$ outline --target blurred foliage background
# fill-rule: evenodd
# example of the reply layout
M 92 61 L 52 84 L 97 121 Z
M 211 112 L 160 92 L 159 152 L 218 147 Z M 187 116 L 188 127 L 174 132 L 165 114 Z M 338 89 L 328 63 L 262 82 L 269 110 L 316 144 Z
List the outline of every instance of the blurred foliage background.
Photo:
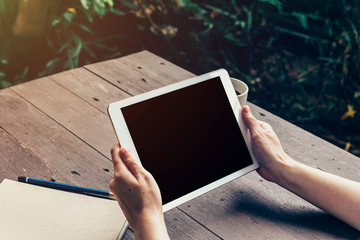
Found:
M 219 68 L 226 68 L 231 76 L 244 80 L 250 87 L 249 100 L 275 114 L 323 138 L 356 155 L 360 156 L 360 15 L 360 2 L 356 0 L 238 0 L 211 0 L 205 1 L 191 0 L 0 0 L 0 88 L 4 88 L 33 79 L 91 63 L 122 56 L 146 49 L 167 59 L 197 74 L 201 74 Z

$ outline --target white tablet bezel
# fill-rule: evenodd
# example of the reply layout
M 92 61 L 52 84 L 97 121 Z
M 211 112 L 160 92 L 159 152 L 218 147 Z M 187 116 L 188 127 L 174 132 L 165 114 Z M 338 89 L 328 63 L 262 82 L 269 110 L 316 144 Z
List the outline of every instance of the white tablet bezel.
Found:
M 164 211 L 164 212 L 173 208 L 202 194 L 214 189 L 243 175 L 259 167 L 258 161 L 256 159 L 252 150 L 249 131 L 244 124 L 241 117 L 241 107 L 231 82 L 228 72 L 224 69 L 220 69 L 176 83 L 148 92 L 110 104 L 108 108 L 108 112 L 118 140 L 122 146 L 128 147 L 138 160 L 139 157 L 127 126 L 126 122 L 122 113 L 121 108 L 149 99 L 174 91 L 208 80 L 212 79 L 216 77 L 220 77 L 223 86 L 240 128 L 249 152 L 253 162 L 254 163 L 248 166 L 207 185 L 189 193 L 162 206 Z

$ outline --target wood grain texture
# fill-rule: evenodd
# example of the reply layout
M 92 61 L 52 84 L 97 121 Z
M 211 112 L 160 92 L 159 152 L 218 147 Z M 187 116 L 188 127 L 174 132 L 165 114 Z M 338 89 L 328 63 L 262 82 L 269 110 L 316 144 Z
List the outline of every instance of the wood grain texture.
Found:
M 111 103 L 131 96 L 103 79 L 95 75 L 87 70 L 83 68 L 79 68 L 52 75 L 48 77 L 56 82 L 96 108 L 103 112 L 107 114 L 107 106 Z
M 3 129 L 0 126 L 0 182 L 2 182 L 5 178 L 9 179 L 16 180 L 18 176 L 31 176 L 35 178 L 43 179 L 48 180 L 55 179 L 60 182 L 68 181 L 63 176 L 54 169 L 48 166 L 38 157 L 25 146 Z
M 12 89 L 36 107 L 88 144 L 105 156 L 110 160 L 111 159 L 110 150 L 111 146 L 116 142 L 116 137 L 109 118 L 107 115 L 78 97 L 49 78 L 42 78 L 24 84 L 18 85 L 12 88 Z
M 164 86 L 164 85 L 156 81 L 152 81 L 149 79 L 145 79 L 145 77 L 138 71 L 130 68 L 124 64 L 115 59 L 96 64 L 88 65 L 84 67 L 84 68 L 97 75 L 102 77 L 111 83 L 127 93 L 133 93 L 138 94 L 142 93 Z
M 194 74 L 152 53 L 148 51 L 143 51 L 141 52 L 135 53 L 127 56 L 123 58 L 118 58 L 117 61 L 122 63 L 127 66 L 132 70 L 136 70 L 140 73 L 144 74 L 148 78 L 153 81 L 159 82 L 162 85 L 167 85 L 183 80 L 196 76 Z
M 111 60 L 85 66 L 85 68 L 97 75 L 100 76 L 131 95 L 135 95 L 159 88 L 194 76 L 193 74 L 147 51 L 145 51 L 134 54 L 118 59 Z
M 108 184 L 113 175 L 112 164 L 109 160 L 53 120 L 23 99 L 10 89 L 5 89 L 0 92 L 0 126 L 38 157 L 47 166 L 52 169 L 56 169 L 58 173 L 68 179 L 72 184 L 101 189 L 108 189 Z
M 170 210 L 165 213 L 165 221 L 170 238 L 174 240 L 179 239 L 179 240 L 186 239 L 190 240 L 203 239 L 221 239 L 209 231 L 193 219 L 188 216 L 176 208 Z

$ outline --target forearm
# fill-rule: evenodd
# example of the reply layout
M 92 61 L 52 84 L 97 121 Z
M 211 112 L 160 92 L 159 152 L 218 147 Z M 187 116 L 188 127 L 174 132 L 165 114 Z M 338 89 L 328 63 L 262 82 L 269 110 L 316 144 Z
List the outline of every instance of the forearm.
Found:
M 296 194 L 311 203 L 347 223 L 360 231 L 360 183 L 356 182 L 319 170 L 294 161 L 290 160 L 287 165 L 284 165 L 284 169 L 280 173 L 278 180 L 276 181 L 279 185 Z

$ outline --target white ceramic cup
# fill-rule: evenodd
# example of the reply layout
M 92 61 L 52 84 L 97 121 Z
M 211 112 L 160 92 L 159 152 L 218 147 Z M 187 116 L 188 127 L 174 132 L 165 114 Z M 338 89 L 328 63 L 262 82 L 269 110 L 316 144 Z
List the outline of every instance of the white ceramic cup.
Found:
M 241 106 L 242 107 L 247 104 L 248 90 L 248 86 L 242 81 L 238 79 L 234 78 L 230 78 L 235 91 L 236 91 L 237 96 Z

